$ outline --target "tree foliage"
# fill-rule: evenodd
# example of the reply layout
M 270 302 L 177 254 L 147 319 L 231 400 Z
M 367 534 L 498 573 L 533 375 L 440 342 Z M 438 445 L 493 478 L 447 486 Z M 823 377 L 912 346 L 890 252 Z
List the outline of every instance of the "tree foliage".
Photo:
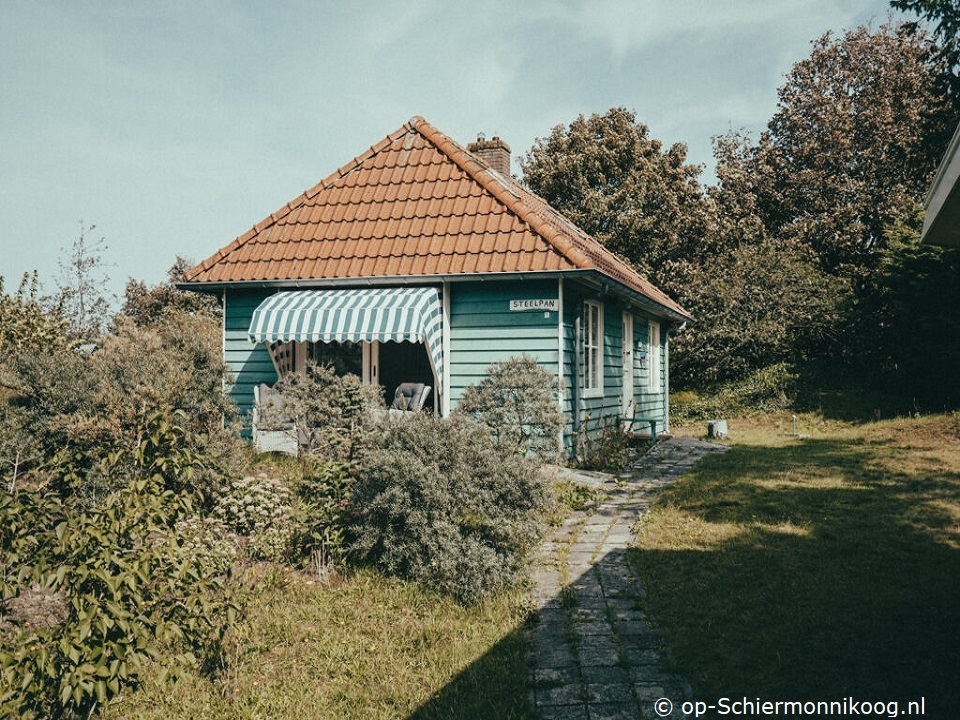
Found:
M 85 226 L 81 219 L 79 235 L 68 252 L 60 260 L 60 272 L 59 287 L 55 299 L 56 305 L 66 321 L 69 334 L 81 342 L 89 342 L 95 340 L 105 328 L 111 311 L 111 303 L 115 298 L 106 291 L 108 277 L 104 268 L 104 254 L 107 248 L 103 237 L 93 241 L 89 234 L 95 229 L 95 225 Z
M 923 195 L 956 121 L 937 81 L 945 67 L 929 52 L 929 40 L 923 33 L 909 34 L 902 25 L 887 23 L 875 31 L 863 26 L 836 38 L 829 32 L 814 42 L 810 57 L 795 64 L 779 91 L 778 109 L 756 145 L 740 157 L 745 167 L 728 166 L 717 169 L 722 183 L 727 172 L 747 174 L 753 181 L 741 190 L 753 194 L 759 215 L 772 237 L 809 244 L 827 271 L 854 272 L 870 263 L 873 251 L 884 243 L 884 227 L 901 221 Z
M 14 295 L 7 295 L 4 286 L 4 278 L 0 275 L 0 354 L 23 350 L 38 351 L 63 347 L 66 343 L 66 321 L 59 312 L 45 308 L 39 294 L 39 281 L 36 271 L 31 274 L 25 272 Z
M 615 252 L 624 256 L 654 279 L 660 278 L 664 263 L 674 258 L 696 256 L 702 250 L 707 219 L 704 193 L 698 181 L 700 167 L 686 163 L 686 146 L 677 144 L 665 149 L 660 141 L 650 137 L 648 126 L 637 121 L 635 113 L 622 107 L 616 107 L 601 115 L 580 116 L 567 127 L 557 125 L 548 137 L 539 139 L 520 163 L 527 185 L 581 228 Z
M 185 272 L 193 265 L 183 257 L 178 257 L 167 273 L 167 281 L 151 288 L 144 282 L 131 278 L 126 284 L 124 304 L 121 309 L 121 315 L 130 318 L 137 326 L 145 326 L 160 322 L 168 313 L 185 313 L 191 315 L 206 315 L 219 317 L 221 309 L 216 298 L 208 294 L 179 290 L 174 284 L 184 279 Z
M 930 24 L 936 51 L 949 70 L 949 74 L 945 79 L 949 86 L 955 103 L 960 107 L 960 4 L 955 0 L 891 0 L 891 6 L 904 11 L 911 11 Z M 922 29 L 920 23 L 907 23 L 906 28 L 913 33 Z
M 454 412 L 468 415 L 489 430 L 496 445 L 507 453 L 529 455 L 541 459 L 554 459 L 560 450 L 559 436 L 565 420 L 558 404 L 559 385 L 556 377 L 541 367 L 534 358 L 524 355 L 491 365 L 479 384 L 467 387 Z

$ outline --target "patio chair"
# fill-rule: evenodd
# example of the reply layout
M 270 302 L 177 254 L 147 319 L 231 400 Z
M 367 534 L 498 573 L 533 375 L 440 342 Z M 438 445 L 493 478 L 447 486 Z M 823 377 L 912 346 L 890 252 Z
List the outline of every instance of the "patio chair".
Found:
M 298 434 L 295 421 L 284 414 L 284 400 L 282 395 L 270 385 L 262 383 L 254 387 L 254 402 L 252 422 L 252 431 L 255 450 L 259 452 L 277 452 L 294 456 L 298 456 Z
M 432 388 L 422 383 L 402 383 L 397 387 L 393 402 L 390 408 L 391 412 L 395 411 L 400 412 L 419 412 L 423 409 L 426 399 Z

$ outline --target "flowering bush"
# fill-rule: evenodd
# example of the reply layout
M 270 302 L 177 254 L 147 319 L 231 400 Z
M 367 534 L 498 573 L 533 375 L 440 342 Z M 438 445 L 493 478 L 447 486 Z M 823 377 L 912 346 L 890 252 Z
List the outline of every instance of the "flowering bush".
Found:
M 280 560 L 287 555 L 295 530 L 293 526 L 291 505 L 292 497 L 290 490 L 277 479 L 262 475 L 241 477 L 232 481 L 226 486 L 213 511 L 213 517 L 221 521 L 234 532 L 249 537 L 248 553 L 253 557 L 270 560 Z

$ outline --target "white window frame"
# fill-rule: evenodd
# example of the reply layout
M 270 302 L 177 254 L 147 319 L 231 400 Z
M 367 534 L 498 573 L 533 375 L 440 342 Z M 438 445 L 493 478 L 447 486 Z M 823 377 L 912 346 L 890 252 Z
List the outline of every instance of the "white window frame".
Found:
M 584 359 L 583 376 L 584 397 L 600 397 L 604 395 L 604 307 L 602 302 L 588 299 L 584 303 L 583 344 Z
M 649 391 L 654 392 L 662 392 L 661 371 L 661 363 L 660 346 L 661 342 L 660 327 L 660 323 L 655 321 L 649 321 L 648 325 L 647 362 L 648 371 L 647 386 Z

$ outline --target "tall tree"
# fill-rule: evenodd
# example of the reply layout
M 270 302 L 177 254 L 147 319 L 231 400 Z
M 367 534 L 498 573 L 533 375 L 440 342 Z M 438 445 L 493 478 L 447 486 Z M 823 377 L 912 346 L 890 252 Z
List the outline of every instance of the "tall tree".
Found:
M 79 235 L 69 250 L 60 260 L 60 271 L 59 288 L 55 300 L 61 313 L 66 320 L 69 334 L 83 342 L 97 338 L 104 329 L 110 312 L 112 297 L 106 288 L 108 277 L 104 269 L 104 254 L 107 248 L 103 237 L 93 241 L 89 234 L 95 229 L 95 225 L 85 226 L 81 219 Z
M 960 2 L 956 0 L 891 0 L 891 6 L 902 11 L 912 12 L 931 25 L 937 52 L 949 70 L 947 81 L 956 106 L 960 109 Z M 908 31 L 915 32 L 922 26 L 915 22 L 906 24 Z
M 540 138 L 520 162 L 526 184 L 570 219 L 613 251 L 623 255 L 655 280 L 659 280 L 666 260 L 698 254 L 705 239 L 707 222 L 706 199 L 698 180 L 700 168 L 686 162 L 686 147 L 679 143 L 665 149 L 660 141 L 650 137 L 648 126 L 637 121 L 635 113 L 621 107 L 616 107 L 601 115 L 580 116 L 566 127 L 558 124 L 547 138 Z
M 941 61 L 931 54 L 928 35 L 907 32 L 903 25 L 887 23 L 874 32 L 863 26 L 836 39 L 829 32 L 814 42 L 810 57 L 794 65 L 779 93 L 778 109 L 755 148 L 746 156 L 760 214 L 772 236 L 807 243 L 830 271 L 853 271 L 869 264 L 873 251 L 883 243 L 884 228 L 907 217 L 923 194 L 956 122 L 939 78 L 945 70 Z

